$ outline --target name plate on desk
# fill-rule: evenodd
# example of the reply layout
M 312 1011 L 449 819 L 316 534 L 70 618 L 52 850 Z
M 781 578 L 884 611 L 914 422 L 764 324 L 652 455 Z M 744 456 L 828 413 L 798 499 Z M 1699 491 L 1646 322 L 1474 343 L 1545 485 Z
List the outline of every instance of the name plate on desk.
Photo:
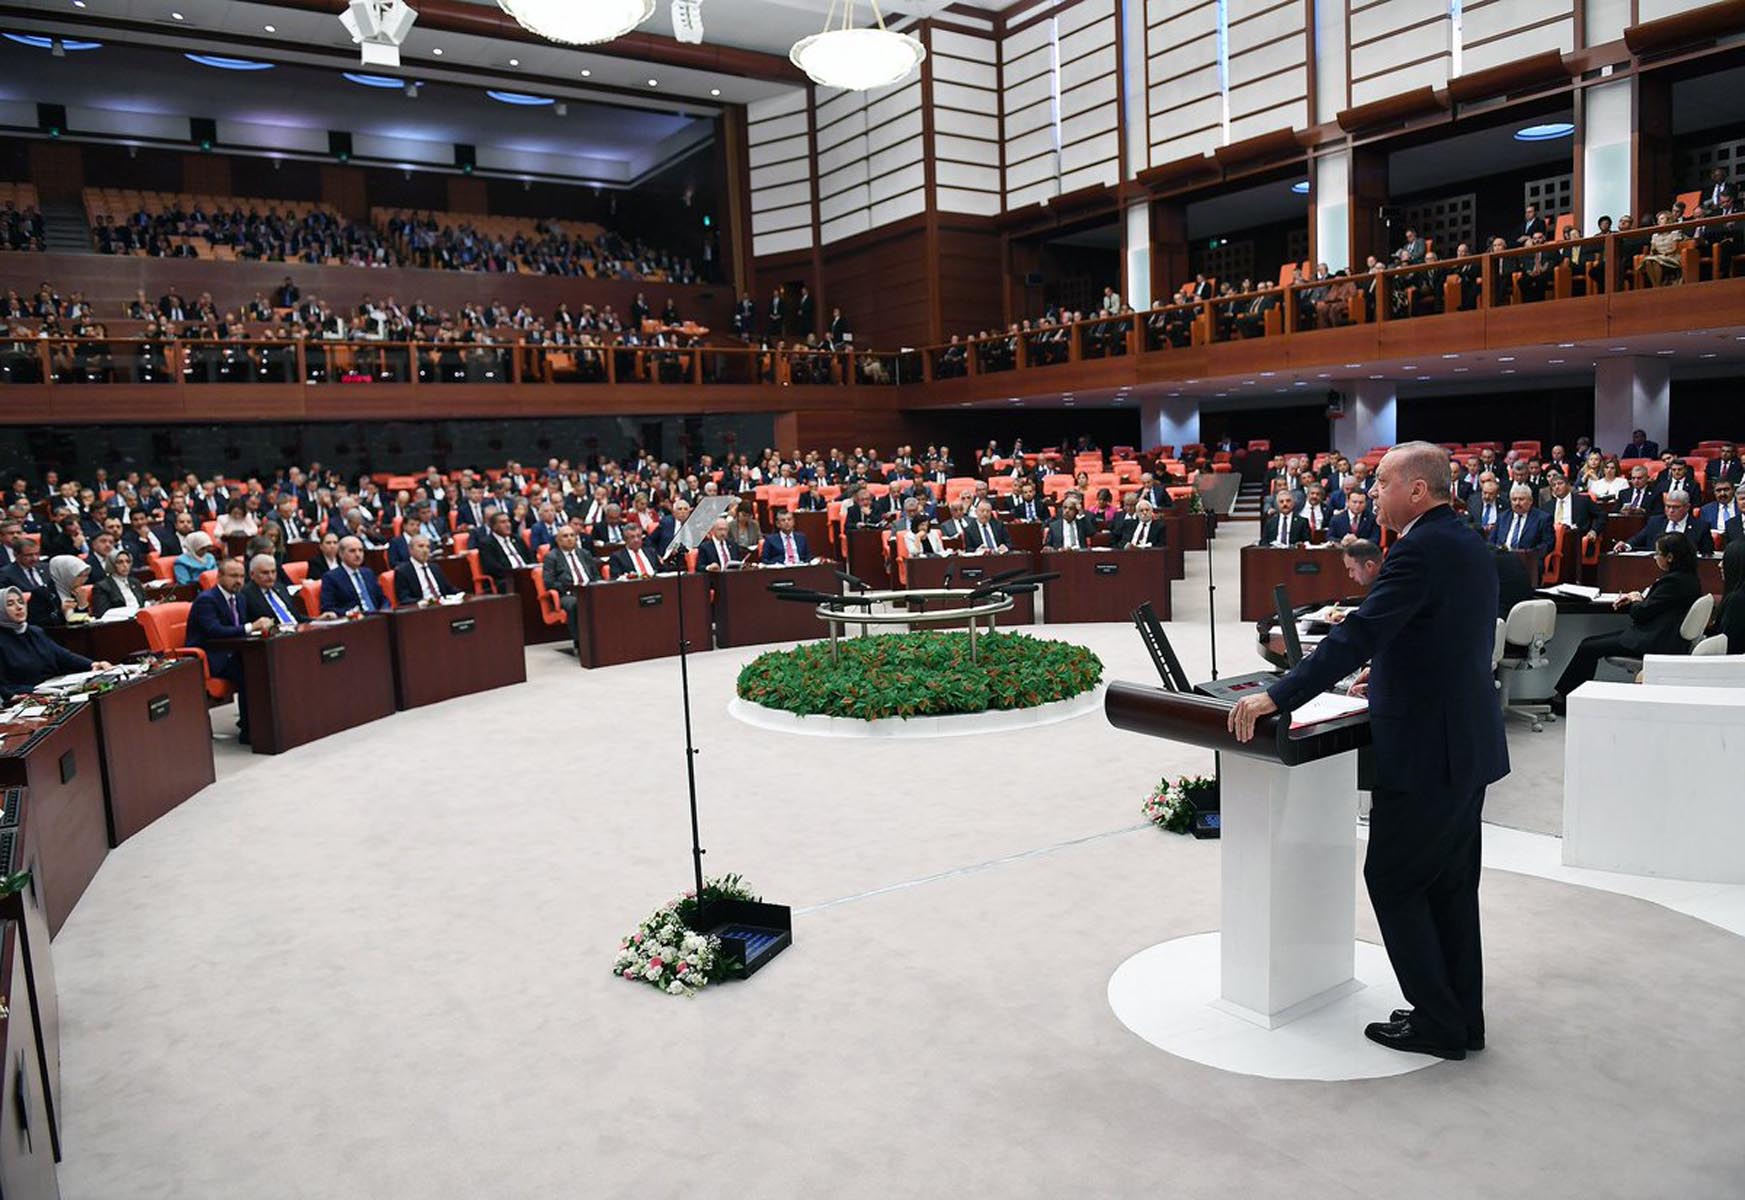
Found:
M 638 603 L 640 607 L 650 607 L 659 605 L 664 602 L 664 593 L 656 592 L 638 596 Z
M 1317 575 L 1321 573 L 1321 565 L 1318 561 L 1307 560 L 1298 562 L 1293 565 L 1293 573 L 1300 575 Z
M 329 664 L 337 662 L 344 658 L 347 648 L 345 644 L 341 643 L 322 647 L 320 651 L 320 663 Z
M 147 705 L 148 721 L 154 722 L 164 719 L 171 713 L 171 699 L 167 694 L 154 697 L 149 700 Z
M 1110 576 L 1119 574 L 1120 564 L 1116 562 L 1099 562 L 1093 565 L 1095 574 L 1103 576 Z
M 982 579 L 986 574 L 986 569 L 981 567 L 966 566 L 962 568 L 961 573 L 965 581 L 972 581 Z
M 771 582 L 769 586 L 769 591 L 793 590 L 796 585 L 795 581 L 790 579 L 783 579 Z
M 458 636 L 472 633 L 476 627 L 476 619 L 470 617 L 450 621 L 451 634 Z

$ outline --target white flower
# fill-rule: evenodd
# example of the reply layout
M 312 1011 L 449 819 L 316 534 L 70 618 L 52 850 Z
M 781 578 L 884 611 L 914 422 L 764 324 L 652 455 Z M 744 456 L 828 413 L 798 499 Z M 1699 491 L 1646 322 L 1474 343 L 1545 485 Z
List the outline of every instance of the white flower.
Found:
M 650 965 L 644 972 L 645 978 L 651 981 L 655 981 L 659 979 L 662 973 L 661 968 Z
M 676 979 L 669 984 L 665 990 L 672 995 L 682 995 L 687 993 L 689 989 L 681 982 Z

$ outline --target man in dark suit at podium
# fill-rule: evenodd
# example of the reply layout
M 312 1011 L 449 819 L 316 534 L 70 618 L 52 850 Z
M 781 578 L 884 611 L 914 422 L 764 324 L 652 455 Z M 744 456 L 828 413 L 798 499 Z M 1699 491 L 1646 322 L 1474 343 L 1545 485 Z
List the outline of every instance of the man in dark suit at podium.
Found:
M 1365 1028 L 1367 1038 L 1394 1049 L 1459 1060 L 1485 1044 L 1478 888 L 1480 869 L 1480 816 L 1485 788 L 1508 773 L 1508 755 L 1490 671 L 1498 588 L 1491 550 L 1449 507 L 1446 451 L 1419 441 L 1397 447 L 1384 457 L 1373 492 L 1381 522 L 1397 534 L 1377 581 L 1360 607 L 1335 626 L 1312 654 L 1261 695 L 1245 698 L 1232 709 L 1228 724 L 1240 742 L 1251 740 L 1259 716 L 1291 711 L 1364 664 L 1377 776 L 1364 875 L 1386 949 L 1410 1008 Z

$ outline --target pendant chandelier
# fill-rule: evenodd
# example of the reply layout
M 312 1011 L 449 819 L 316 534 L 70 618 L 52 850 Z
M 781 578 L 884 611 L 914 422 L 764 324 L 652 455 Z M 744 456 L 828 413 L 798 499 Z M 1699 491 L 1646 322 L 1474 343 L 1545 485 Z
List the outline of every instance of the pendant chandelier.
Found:
M 530 32 L 552 41 L 575 45 L 592 44 L 610 41 L 630 32 L 653 14 L 656 0 L 497 0 L 499 7 Z
M 914 37 L 886 29 L 876 0 L 870 0 L 876 27 L 852 28 L 852 18 L 856 0 L 833 0 L 824 31 L 800 40 L 791 48 L 790 59 L 818 85 L 856 91 L 899 83 L 909 76 L 926 58 L 926 48 Z

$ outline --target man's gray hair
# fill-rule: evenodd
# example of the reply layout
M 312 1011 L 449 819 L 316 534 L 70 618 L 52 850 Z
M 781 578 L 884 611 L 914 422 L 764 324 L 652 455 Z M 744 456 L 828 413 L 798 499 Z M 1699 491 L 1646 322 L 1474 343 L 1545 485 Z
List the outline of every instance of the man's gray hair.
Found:
M 1397 482 L 1408 483 L 1414 480 L 1423 480 L 1428 487 L 1445 492 L 1447 488 L 1447 473 L 1448 451 L 1443 447 L 1423 441 L 1414 441 L 1396 445 L 1387 456 L 1393 458 L 1398 476 Z
M 264 565 L 274 570 L 276 577 L 277 567 L 277 561 L 272 555 L 263 553 L 254 556 L 248 560 L 248 567 L 251 574 L 258 568 Z
M 431 542 L 430 536 L 420 533 L 412 536 L 408 539 L 408 547 L 423 543 L 428 546 Z
M 1510 492 L 1511 499 L 1517 495 L 1525 495 L 1530 498 L 1535 494 L 1530 485 L 1523 483 L 1516 483 L 1511 487 Z

